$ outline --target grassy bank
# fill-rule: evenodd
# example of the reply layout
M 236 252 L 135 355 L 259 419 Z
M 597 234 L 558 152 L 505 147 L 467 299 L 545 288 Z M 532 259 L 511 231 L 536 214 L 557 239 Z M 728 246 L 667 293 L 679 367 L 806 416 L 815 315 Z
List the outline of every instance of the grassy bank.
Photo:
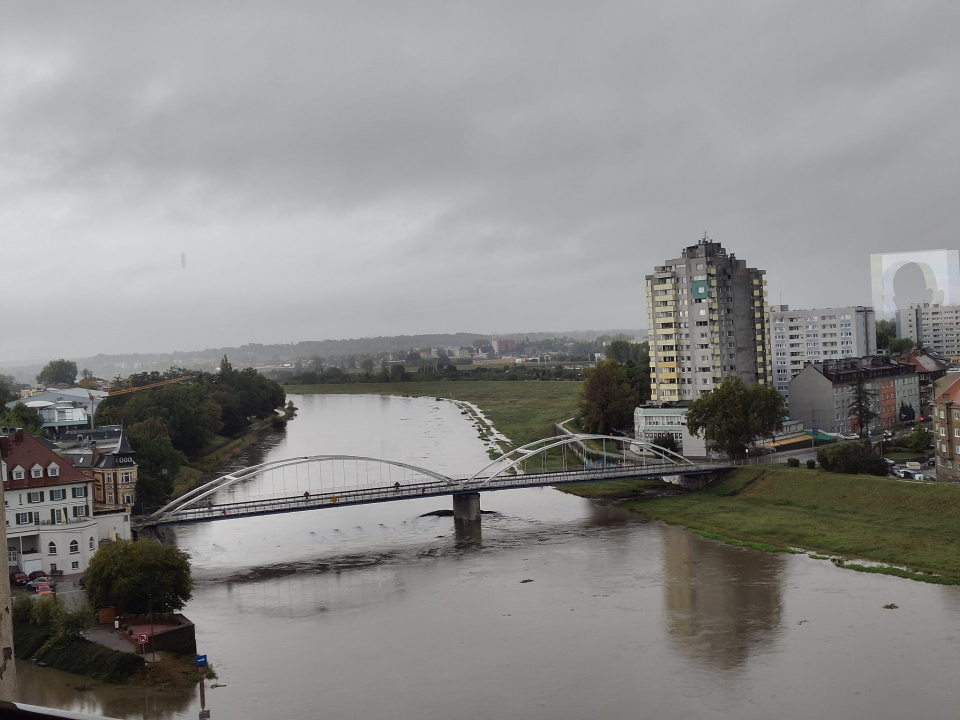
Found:
M 935 573 L 952 583 L 960 583 L 960 524 L 956 520 L 960 512 L 960 491 L 952 485 L 903 483 L 892 479 L 857 475 L 843 475 L 777 465 L 740 468 L 702 490 L 673 497 L 628 500 L 623 506 L 673 524 L 678 524 L 713 538 L 769 548 L 801 548 L 813 552 L 907 567 L 916 573 Z M 891 574 L 904 574 L 894 569 Z
M 552 434 L 554 423 L 570 418 L 576 413 L 576 399 L 582 383 L 575 381 L 535 381 L 523 382 L 493 381 L 459 382 L 360 383 L 335 385 L 285 386 L 288 394 L 387 394 L 413 396 L 440 397 L 470 402 L 478 406 L 499 432 L 508 437 L 515 446 Z

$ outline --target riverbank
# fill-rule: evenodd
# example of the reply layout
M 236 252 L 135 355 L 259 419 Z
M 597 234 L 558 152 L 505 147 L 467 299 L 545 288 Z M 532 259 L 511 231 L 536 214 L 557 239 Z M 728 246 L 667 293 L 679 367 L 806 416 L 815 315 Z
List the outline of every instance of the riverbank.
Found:
M 577 398 L 583 383 L 579 381 L 481 381 L 461 382 L 440 381 L 409 383 L 374 383 L 327 385 L 285 386 L 287 394 L 374 394 L 419 397 L 437 397 L 470 403 L 477 406 L 498 431 L 508 438 L 512 446 L 518 446 L 553 434 L 554 424 L 573 416 L 576 412 Z
M 28 623 L 13 622 L 15 655 L 22 660 L 36 660 L 39 664 L 87 678 L 92 682 L 141 688 L 172 689 L 187 689 L 196 685 L 198 678 L 194 655 L 178 655 L 165 652 L 157 653 L 160 659 L 156 662 L 145 663 L 141 656 L 133 652 L 126 652 L 112 649 L 86 639 L 76 639 L 48 645 L 51 631 L 49 627 L 41 627 Z
M 624 491 L 621 506 L 714 539 L 769 550 L 798 550 L 836 558 L 837 564 L 854 569 L 897 575 L 930 582 L 960 585 L 960 527 L 956 522 L 960 508 L 960 493 L 954 485 L 902 483 L 892 479 L 860 475 L 845 475 L 773 465 L 738 468 L 701 490 L 672 497 L 642 498 L 630 493 L 630 488 L 582 487 L 569 490 L 585 497 L 615 497 L 617 490 Z M 849 561 L 860 560 L 892 567 L 877 567 Z

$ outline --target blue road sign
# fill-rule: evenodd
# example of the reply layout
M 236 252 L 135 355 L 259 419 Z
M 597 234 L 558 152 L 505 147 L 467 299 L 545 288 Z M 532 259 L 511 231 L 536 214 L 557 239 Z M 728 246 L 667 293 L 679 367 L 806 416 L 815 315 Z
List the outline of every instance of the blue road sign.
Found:
M 196 657 L 196 667 L 202 667 L 207 665 L 207 656 L 198 654 Z

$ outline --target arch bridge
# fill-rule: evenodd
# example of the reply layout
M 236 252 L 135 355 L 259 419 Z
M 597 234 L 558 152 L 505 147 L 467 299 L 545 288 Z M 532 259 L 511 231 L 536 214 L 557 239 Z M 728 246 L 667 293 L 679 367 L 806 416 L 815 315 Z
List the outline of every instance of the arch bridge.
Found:
M 141 528 L 183 524 L 425 497 L 452 496 L 455 517 L 462 520 L 479 519 L 481 492 L 624 479 L 679 477 L 705 474 L 731 465 L 726 462 L 694 462 L 667 449 L 645 441 L 596 435 L 568 434 L 535 441 L 512 450 L 484 465 L 471 475 L 454 477 L 403 462 L 353 455 L 313 455 L 278 460 L 227 473 L 187 493 L 134 523 Z

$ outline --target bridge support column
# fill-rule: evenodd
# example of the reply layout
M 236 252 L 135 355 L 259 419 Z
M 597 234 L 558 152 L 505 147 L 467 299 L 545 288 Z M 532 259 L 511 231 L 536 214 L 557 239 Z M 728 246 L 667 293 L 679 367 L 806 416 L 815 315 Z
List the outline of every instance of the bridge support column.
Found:
M 480 519 L 480 493 L 463 493 L 453 495 L 453 508 L 454 516 L 455 520 L 476 521 Z

